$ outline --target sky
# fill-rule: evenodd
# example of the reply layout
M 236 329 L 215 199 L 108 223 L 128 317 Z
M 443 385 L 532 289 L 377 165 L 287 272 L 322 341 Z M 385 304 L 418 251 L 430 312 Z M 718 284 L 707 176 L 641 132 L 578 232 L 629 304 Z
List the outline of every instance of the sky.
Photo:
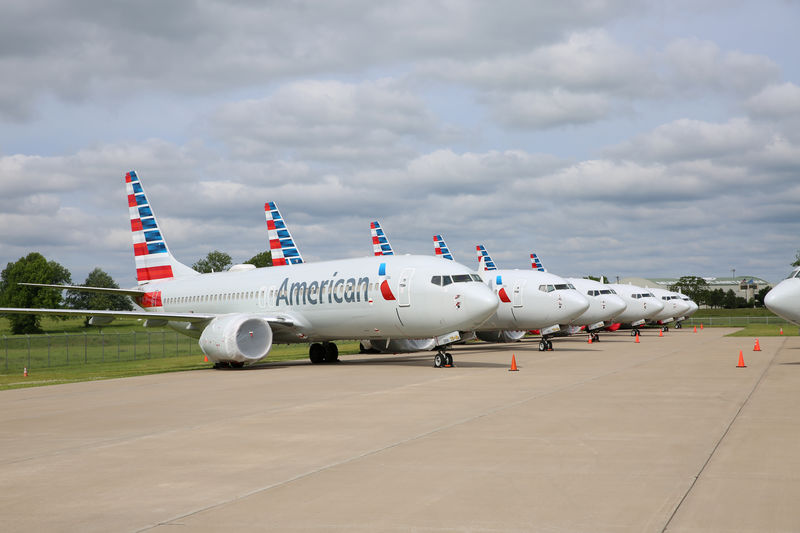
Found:
M 379 219 L 397 253 L 433 254 L 432 235 L 441 232 L 458 261 L 476 268 L 475 244 L 484 244 L 500 268 L 530 268 L 529 255 L 534 250 L 550 271 L 564 276 L 653 277 L 752 275 L 776 282 L 786 275 L 800 245 L 800 38 L 800 1 L 678 0 L 674 1 L 584 0 L 550 2 L 449 0 L 286 2 L 201 0 L 114 2 L 87 0 L 3 1 L 0 13 L 0 268 L 35 250 L 67 267 L 78 284 L 97 266 L 123 286 L 136 285 L 124 173 L 137 170 L 173 255 L 188 266 L 217 249 L 242 262 L 267 248 L 264 202 L 276 201 L 306 262 L 372 255 L 369 222 Z

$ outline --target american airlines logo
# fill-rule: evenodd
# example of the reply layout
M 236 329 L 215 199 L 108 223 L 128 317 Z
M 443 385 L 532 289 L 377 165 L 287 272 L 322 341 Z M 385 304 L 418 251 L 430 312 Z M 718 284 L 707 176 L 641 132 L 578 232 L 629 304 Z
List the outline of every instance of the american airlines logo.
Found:
M 328 279 L 319 281 L 315 280 L 310 282 L 290 282 L 288 277 L 283 280 L 278 290 L 275 302 L 276 306 L 284 305 L 289 306 L 300 305 L 339 304 L 344 303 L 367 302 L 371 301 L 369 295 L 371 284 L 368 277 L 352 278 Z

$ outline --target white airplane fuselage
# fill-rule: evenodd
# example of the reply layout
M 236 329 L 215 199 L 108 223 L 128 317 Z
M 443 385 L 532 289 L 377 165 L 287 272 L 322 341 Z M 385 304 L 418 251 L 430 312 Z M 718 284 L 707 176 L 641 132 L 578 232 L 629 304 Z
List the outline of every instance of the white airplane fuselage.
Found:
M 617 293 L 626 303 L 626 309 L 615 317 L 614 321 L 628 325 L 638 325 L 650 320 L 664 309 L 664 304 L 652 294 L 650 289 L 645 288 L 629 284 L 609 284 L 607 285 Z
M 158 311 L 180 313 L 251 314 L 284 317 L 295 326 L 291 328 L 274 327 L 273 341 L 281 343 L 327 340 L 390 337 L 432 337 L 458 330 L 475 329 L 494 313 L 498 305 L 496 296 L 482 283 L 472 280 L 441 287 L 430 283 L 433 275 L 468 276 L 472 272 L 463 265 L 425 256 L 391 256 L 387 257 L 370 257 L 262 268 L 245 271 L 204 274 L 149 283 L 145 290 L 149 293 L 159 292 L 161 307 L 155 307 L 154 320 Z M 189 335 L 199 336 L 200 332 L 187 328 L 184 322 L 170 324 Z
M 625 301 L 619 296 L 613 293 L 611 288 L 605 284 L 594 280 L 582 278 L 566 278 L 566 280 L 574 286 L 582 296 L 586 297 L 589 303 L 589 308 L 583 313 L 571 321 L 570 324 L 580 326 L 591 326 L 597 324 L 602 324 L 610 321 L 625 310 L 627 306 Z
M 690 310 L 690 305 L 682 299 L 681 295 L 675 292 L 664 289 L 657 288 L 649 289 L 655 296 L 661 300 L 664 305 L 664 309 L 650 319 L 653 321 L 661 323 L 666 323 L 676 319 L 684 317 L 686 312 Z
M 501 301 L 496 312 L 477 331 L 498 330 L 526 330 L 546 328 L 554 324 L 565 324 L 587 310 L 590 303 L 573 288 L 569 288 L 566 280 L 553 274 L 533 270 L 499 269 L 477 272 Z
M 765 297 L 764 302 L 768 309 L 779 316 L 795 324 L 800 325 L 800 267 L 794 269 L 788 277 L 780 282 L 771 289 Z

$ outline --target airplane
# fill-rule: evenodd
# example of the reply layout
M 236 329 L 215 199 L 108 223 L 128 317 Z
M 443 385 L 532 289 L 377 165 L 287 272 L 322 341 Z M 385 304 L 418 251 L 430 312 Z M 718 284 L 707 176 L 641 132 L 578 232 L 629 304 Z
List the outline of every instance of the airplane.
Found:
M 495 313 L 498 306 L 497 297 L 466 267 L 457 263 L 443 264 L 435 258 L 423 256 L 368 257 L 257 268 L 249 266 L 216 273 L 200 274 L 178 261 L 170 252 L 138 174 L 131 170 L 125 176 L 138 285 L 135 289 L 98 289 L 90 287 L 28 284 L 65 289 L 130 295 L 143 311 L 0 308 L 1 313 L 89 316 L 92 324 L 104 324 L 121 317 L 145 319 L 144 326 L 168 326 L 199 340 L 200 348 L 216 368 L 242 366 L 255 363 L 267 357 L 273 343 L 308 343 L 311 363 L 338 361 L 338 349 L 334 341 L 339 339 L 402 337 L 434 337 L 463 329 L 474 329 Z M 442 277 L 448 277 L 456 282 L 451 290 L 441 286 Z M 441 350 L 433 359 L 442 363 L 446 357 Z M 275 223 L 276 239 L 281 240 L 280 228 Z M 287 263 L 292 260 L 282 249 Z
M 764 303 L 768 309 L 777 315 L 797 325 L 800 325 L 800 267 L 793 269 L 787 278 L 781 281 L 770 290 L 766 295 L 764 299 Z
M 611 325 L 612 319 L 624 311 L 627 307 L 624 300 L 615 294 L 614 290 L 603 283 L 591 279 L 570 277 L 564 279 L 589 300 L 589 308 L 583 313 L 571 321 L 566 329 L 570 333 L 576 333 L 584 328 L 588 333 L 593 341 L 599 341 L 598 331 Z M 530 253 L 531 265 L 534 270 L 545 272 L 543 265 L 535 253 Z
M 631 326 L 631 335 L 634 336 L 638 333 L 638 328 L 645 324 L 655 316 L 664 310 L 664 303 L 647 289 L 642 287 L 630 284 L 608 284 L 608 287 L 624 300 L 626 304 L 626 309 L 614 318 L 617 325 L 615 329 L 619 329 L 619 325 Z
M 690 308 L 690 305 L 682 299 L 682 295 L 675 292 L 659 288 L 653 288 L 649 290 L 664 303 L 664 309 L 657 314 L 653 316 L 650 320 L 661 326 L 661 331 L 668 331 L 668 324 L 674 320 L 676 323 L 676 328 L 680 330 L 680 323 Z
M 494 315 L 475 331 L 476 337 L 488 342 L 508 342 L 522 338 L 526 331 L 537 329 L 554 332 L 558 330 L 558 323 L 567 323 L 587 310 L 590 303 L 561 277 L 545 272 L 534 270 L 498 269 L 484 245 L 476 245 L 479 266 L 478 272 L 484 281 L 497 295 L 501 303 Z M 440 234 L 433 237 L 435 256 L 453 260 L 453 256 Z M 552 350 L 552 342 L 547 338 L 543 337 L 539 344 L 539 351 Z

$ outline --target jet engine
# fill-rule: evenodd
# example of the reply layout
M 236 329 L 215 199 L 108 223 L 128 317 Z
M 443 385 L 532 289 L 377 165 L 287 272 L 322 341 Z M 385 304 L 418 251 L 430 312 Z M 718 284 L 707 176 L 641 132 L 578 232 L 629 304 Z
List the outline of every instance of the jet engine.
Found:
M 477 331 L 476 336 L 482 341 L 494 343 L 507 343 L 520 341 L 524 336 L 526 332 L 524 331 L 508 330 L 497 330 L 495 331 Z
M 246 363 L 254 363 L 266 357 L 271 348 L 273 335 L 268 321 L 257 315 L 243 314 L 233 314 L 215 318 L 206 327 L 200 336 L 199 345 L 204 354 L 214 363 L 226 363 L 232 366 L 242 366 Z

